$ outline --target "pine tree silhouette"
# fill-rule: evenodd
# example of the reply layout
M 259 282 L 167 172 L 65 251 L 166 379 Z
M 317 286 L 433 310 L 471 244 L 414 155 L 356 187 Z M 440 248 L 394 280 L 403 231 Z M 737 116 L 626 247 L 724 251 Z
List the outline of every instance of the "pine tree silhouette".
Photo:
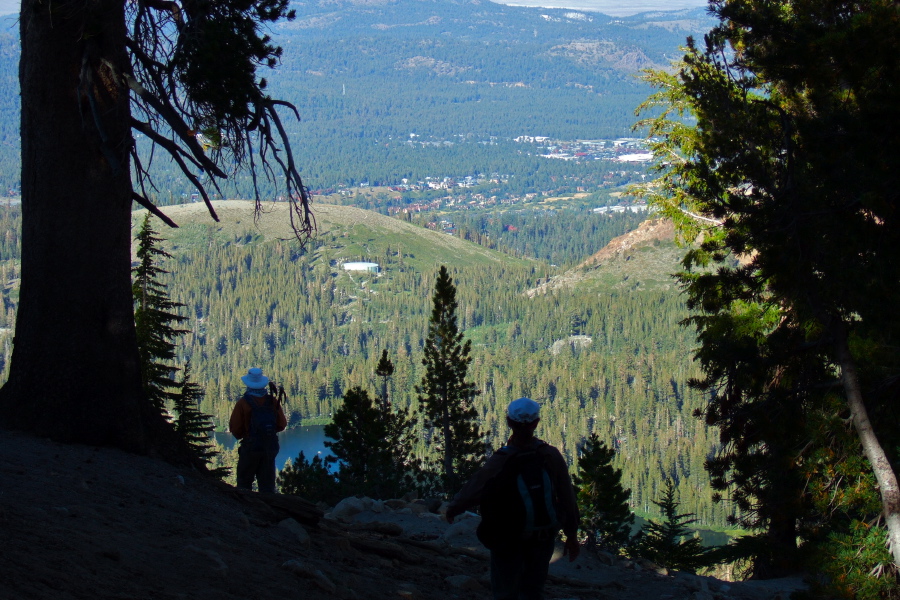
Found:
M 637 554 L 667 568 L 693 572 L 697 569 L 711 564 L 709 549 L 703 548 L 701 538 L 694 536 L 686 526 L 696 522 L 692 513 L 678 514 L 679 502 L 675 500 L 675 486 L 672 480 L 667 480 L 662 500 L 653 502 L 663 511 L 663 522 L 650 521 L 642 527 L 636 550 Z
M 217 453 L 212 437 L 214 425 L 211 417 L 200 411 L 199 404 L 205 394 L 200 385 L 191 380 L 191 364 L 188 359 L 181 373 L 182 377 L 178 384 L 180 390 L 174 395 L 175 430 L 183 438 L 194 453 L 208 467 Z M 211 473 L 220 478 L 226 477 L 230 471 L 226 466 L 209 469 Z
M 471 342 L 463 339 L 457 323 L 457 311 L 456 289 L 445 266 L 441 266 L 435 286 L 432 314 L 429 323 L 422 364 L 427 368 L 421 382 L 415 389 L 423 412 L 425 428 L 432 433 L 432 446 L 438 451 L 437 468 L 444 493 L 454 493 L 477 468 L 486 451 L 486 446 L 478 422 L 479 414 L 473 402 L 480 392 L 473 383 L 466 380 L 470 358 Z
M 187 332 L 175 326 L 187 319 L 175 312 L 182 304 L 171 300 L 168 295 L 167 286 L 158 279 L 169 272 L 158 266 L 160 259 L 172 258 L 170 254 L 158 247 L 162 239 L 158 237 L 152 227 L 149 213 L 147 213 L 136 238 L 138 242 L 137 254 L 138 264 L 133 270 L 132 293 L 135 305 L 134 313 L 143 388 L 150 402 L 161 414 L 165 414 L 167 407 L 175 398 L 177 384 L 171 376 L 177 369 L 174 365 L 176 345 L 173 340 Z
M 597 549 L 602 548 L 613 551 L 617 551 L 627 545 L 631 539 L 631 530 L 635 519 L 628 502 L 631 495 L 631 489 L 624 489 L 621 483 L 622 471 L 611 466 L 616 452 L 604 444 L 596 434 L 592 434 L 579 448 L 578 470 L 575 478 L 579 508 L 582 515 L 582 528 L 587 534 L 588 547 Z
M 365 389 L 357 386 L 350 389 L 343 395 L 343 403 L 333 417 L 333 422 L 325 426 L 325 435 L 333 440 L 324 443 L 334 454 L 326 459 L 326 463 L 339 463 L 338 480 L 346 489 L 376 497 L 385 498 L 395 497 L 414 485 L 415 466 L 413 462 L 412 449 L 415 439 L 413 430 L 414 420 L 407 411 L 393 411 L 387 395 L 388 379 L 395 369 L 384 350 L 375 373 L 382 378 L 382 396 L 373 399 Z
M 188 331 L 176 328 L 174 324 L 184 322 L 186 318 L 174 312 L 184 304 L 170 300 L 166 286 L 159 278 L 168 272 L 157 265 L 160 259 L 172 258 L 170 254 L 158 247 L 162 239 L 155 235 L 148 212 L 137 235 L 138 245 L 137 253 L 138 264 L 134 269 L 132 292 L 135 304 L 135 321 L 143 386 L 148 399 L 156 410 L 165 416 L 170 406 L 175 414 L 174 429 L 191 451 L 207 468 L 217 453 L 211 438 L 213 427 L 211 417 L 199 411 L 199 402 L 205 394 L 200 386 L 191 380 L 191 368 L 189 360 L 185 365 L 180 381 L 174 380 L 171 375 L 179 370 L 174 364 L 176 356 L 175 339 Z M 228 475 L 229 469 L 224 467 L 209 469 L 216 476 L 222 478 Z

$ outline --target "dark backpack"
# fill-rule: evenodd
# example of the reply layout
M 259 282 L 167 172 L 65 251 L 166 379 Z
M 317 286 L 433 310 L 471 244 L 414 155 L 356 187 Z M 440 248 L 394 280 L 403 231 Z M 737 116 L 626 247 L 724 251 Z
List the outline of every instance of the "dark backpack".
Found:
M 501 448 L 498 452 L 510 454 L 500 472 L 485 485 L 480 505 L 482 520 L 477 529 L 477 536 L 484 546 L 491 550 L 516 546 L 522 539 L 550 539 L 556 536 L 560 528 L 553 484 L 546 463 L 547 457 L 537 450 L 546 444 L 542 442 L 530 449 Z
M 246 441 L 252 451 L 263 453 L 269 456 L 274 456 L 278 454 L 279 448 L 277 433 L 277 416 L 273 396 L 265 395 L 263 405 L 258 403 L 256 397 L 246 396 L 244 398 L 251 408 L 251 415 L 249 431 Z

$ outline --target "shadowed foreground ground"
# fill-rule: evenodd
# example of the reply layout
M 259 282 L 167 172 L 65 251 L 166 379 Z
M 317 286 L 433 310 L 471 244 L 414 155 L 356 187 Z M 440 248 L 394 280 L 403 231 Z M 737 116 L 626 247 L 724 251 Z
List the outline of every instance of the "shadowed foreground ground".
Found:
M 215 600 L 268 598 L 289 599 L 488 599 L 487 555 L 473 536 L 475 517 L 449 527 L 441 516 L 402 501 L 366 503 L 338 518 L 338 510 L 313 525 L 295 506 L 270 498 L 238 493 L 229 487 L 150 458 L 131 455 L 116 450 L 66 445 L 0 430 L 0 599 L 123 599 L 136 600 L 203 599 Z M 800 584 L 795 580 L 733 584 L 680 574 L 662 575 L 628 565 L 609 566 L 585 555 L 572 565 L 561 559 L 552 566 L 547 599 L 732 599 L 765 600 L 787 597 L 788 590 Z

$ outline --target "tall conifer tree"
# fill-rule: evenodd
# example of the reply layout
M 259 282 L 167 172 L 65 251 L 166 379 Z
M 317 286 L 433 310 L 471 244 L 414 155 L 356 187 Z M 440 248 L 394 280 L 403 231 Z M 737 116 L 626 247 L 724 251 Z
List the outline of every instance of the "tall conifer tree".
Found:
M 381 394 L 375 398 L 379 409 L 379 416 L 385 429 L 385 444 L 391 456 L 391 472 L 388 478 L 398 489 L 402 486 L 409 486 L 420 470 L 420 466 L 415 460 L 413 450 L 418 440 L 416 433 L 417 412 L 396 407 L 390 399 L 389 390 L 389 382 L 395 370 L 393 362 L 389 359 L 387 350 L 383 350 L 375 372 L 381 380 Z
M 896 382 L 900 368 L 893 340 L 900 334 L 891 301 L 900 294 L 900 263 L 894 259 L 900 242 L 896 200 L 900 174 L 900 153 L 884 150 L 897 147 L 900 137 L 895 108 L 900 100 L 900 87 L 889 83 L 900 79 L 900 12 L 892 0 L 802 2 L 795 0 L 712 0 L 710 9 L 721 20 L 700 45 L 691 40 L 677 73 L 655 73 L 649 78 L 661 90 L 649 103 L 662 111 L 647 121 L 662 175 L 644 191 L 676 223 L 681 238 L 693 242 L 702 231 L 704 243 L 686 257 L 686 264 L 719 264 L 718 270 L 686 280 L 696 308 L 714 318 L 697 322 L 707 350 L 723 338 L 719 328 L 740 319 L 718 319 L 749 301 L 780 312 L 778 324 L 765 332 L 759 348 L 774 349 L 780 360 L 802 354 L 825 376 L 812 388 L 803 389 L 808 369 L 799 378 L 790 364 L 770 363 L 757 389 L 772 388 L 793 407 L 769 417 L 790 423 L 799 401 L 812 396 L 821 407 L 830 394 L 841 394 L 881 496 L 881 511 L 896 569 L 900 569 L 900 486 L 897 476 Z M 743 391 L 713 398 L 714 407 L 706 416 L 741 425 L 743 402 L 734 402 Z M 799 344 L 775 348 L 776 333 L 786 330 Z M 847 516 L 831 510 L 822 517 L 840 531 Z M 787 447 L 781 464 L 802 461 Z M 728 253 L 746 258 L 737 265 L 724 262 Z M 707 369 L 708 382 L 717 384 L 718 373 Z M 680 118 L 687 113 L 697 119 L 693 127 Z M 708 365 L 728 369 L 718 358 Z M 764 442 L 748 439 L 751 447 Z
M 388 387 L 389 381 L 393 374 L 395 369 L 393 362 L 389 359 L 387 350 L 385 348 L 376 367 L 375 373 L 381 380 L 381 392 L 378 398 L 384 412 L 388 412 L 391 408 L 391 404 L 389 396 Z
M 437 464 L 444 491 L 452 494 L 476 470 L 487 449 L 478 421 L 478 412 L 473 401 L 480 393 L 475 384 L 466 380 L 470 361 L 471 341 L 464 340 L 457 323 L 457 312 L 456 288 L 445 266 L 441 266 L 437 277 L 433 298 L 433 309 L 429 322 L 422 363 L 427 368 L 420 385 L 416 387 L 426 429 L 432 432 L 432 444 L 438 453 Z
M 174 339 L 186 332 L 175 326 L 187 319 L 175 312 L 183 304 L 170 300 L 166 286 L 159 278 L 169 272 L 158 266 L 161 259 L 171 258 L 170 254 L 159 247 L 161 240 L 152 227 L 149 211 L 145 216 L 136 238 L 138 242 L 137 254 L 138 264 L 133 269 L 132 293 L 135 305 L 134 314 L 140 360 L 141 377 L 145 393 L 155 409 L 162 413 L 177 396 L 177 384 L 170 376 L 175 369 L 175 346 Z
M 292 107 L 268 94 L 260 68 L 275 67 L 282 53 L 267 34 L 270 24 L 293 16 L 287 0 L 188 2 L 77 0 L 63 4 L 28 0 L 21 1 L 20 58 L 23 226 L 20 291 L 15 343 L 8 379 L 0 391 L 5 426 L 63 441 L 115 446 L 140 452 L 170 448 L 172 430 L 143 392 L 134 324 L 131 285 L 131 223 L 132 201 L 167 219 L 150 201 L 149 163 L 156 151 L 165 151 L 203 198 L 215 219 L 209 190 L 218 191 L 216 182 L 242 166 L 250 167 L 253 183 L 276 180 L 292 208 L 291 221 L 301 235 L 314 228 L 305 187 L 300 179 L 283 120 Z M 139 136 L 153 147 L 134 143 Z M 108 400 L 97 410 L 98 398 Z

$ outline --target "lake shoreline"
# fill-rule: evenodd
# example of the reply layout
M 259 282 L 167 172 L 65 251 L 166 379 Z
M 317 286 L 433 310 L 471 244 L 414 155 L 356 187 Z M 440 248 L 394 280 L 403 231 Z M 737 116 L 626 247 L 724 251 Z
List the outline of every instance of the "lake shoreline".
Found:
M 324 425 L 299 425 L 285 430 L 279 434 L 280 451 L 276 458 L 276 469 L 283 469 L 288 459 L 294 461 L 302 451 L 306 460 L 310 460 L 317 455 L 323 459 L 334 454 L 325 446 L 326 437 L 324 431 Z M 228 449 L 233 448 L 237 441 L 229 432 L 215 432 L 215 441 Z

